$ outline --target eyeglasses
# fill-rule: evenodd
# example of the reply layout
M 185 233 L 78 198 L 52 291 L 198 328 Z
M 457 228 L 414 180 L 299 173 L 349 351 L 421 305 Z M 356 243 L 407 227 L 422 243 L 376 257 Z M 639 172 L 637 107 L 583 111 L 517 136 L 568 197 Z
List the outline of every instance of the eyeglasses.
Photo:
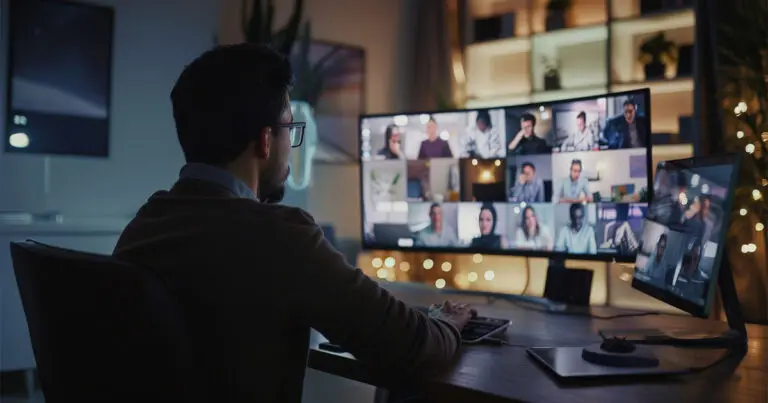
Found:
M 290 123 L 283 123 L 275 125 L 275 128 L 288 128 L 291 147 L 294 148 L 301 146 L 303 141 L 304 133 L 306 126 L 306 122 L 294 122 Z

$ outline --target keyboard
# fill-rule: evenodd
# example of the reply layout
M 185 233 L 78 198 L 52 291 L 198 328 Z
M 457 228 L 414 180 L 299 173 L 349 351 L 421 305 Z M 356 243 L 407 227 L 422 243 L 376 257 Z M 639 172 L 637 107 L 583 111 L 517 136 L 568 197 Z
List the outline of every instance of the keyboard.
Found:
M 463 343 L 471 344 L 481 342 L 486 339 L 503 334 L 506 330 L 510 323 L 510 321 L 506 319 L 477 316 L 470 320 L 461 332 Z M 428 315 L 429 311 L 429 307 L 416 307 L 416 309 Z

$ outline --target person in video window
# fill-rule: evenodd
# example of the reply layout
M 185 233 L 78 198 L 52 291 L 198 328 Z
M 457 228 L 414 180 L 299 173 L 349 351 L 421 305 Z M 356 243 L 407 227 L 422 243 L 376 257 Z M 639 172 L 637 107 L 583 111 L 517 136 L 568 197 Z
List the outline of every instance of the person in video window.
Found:
M 575 254 L 595 254 L 597 250 L 594 228 L 585 222 L 586 218 L 586 208 L 584 204 L 571 204 L 569 211 L 570 220 L 569 225 L 561 229 L 556 243 L 555 250 Z
M 603 140 L 610 149 L 633 148 L 640 148 L 645 147 L 645 135 L 648 129 L 648 122 L 646 116 L 637 116 L 637 105 L 633 99 L 627 99 L 623 104 L 623 114 L 609 119 L 606 125 L 603 136 Z
M 681 295 L 688 297 L 702 297 L 709 280 L 699 268 L 702 256 L 703 249 L 701 239 L 695 238 L 688 252 L 683 258 L 681 268 L 676 280 L 674 277 L 674 270 L 670 270 L 671 274 L 667 274 L 667 284 L 676 288 Z
M 439 203 L 435 203 L 430 206 L 429 215 L 430 225 L 426 228 L 418 232 L 416 236 L 415 243 L 418 246 L 427 246 L 431 247 L 446 246 L 456 246 L 458 243 L 458 236 L 450 229 L 446 229 L 443 224 L 443 210 Z
M 651 255 L 647 262 L 646 266 L 643 268 L 643 272 L 650 277 L 660 279 L 665 275 L 668 269 L 664 259 L 664 255 L 667 243 L 667 234 L 661 234 Z
M 483 203 L 480 210 L 479 219 L 480 236 L 473 238 L 470 245 L 471 248 L 486 249 L 505 249 L 508 247 L 508 243 L 505 237 L 495 234 L 497 223 L 497 212 L 494 206 L 490 203 Z
M 485 159 L 500 158 L 505 156 L 505 152 L 502 139 L 498 131 L 493 125 L 491 121 L 490 114 L 487 110 L 481 110 L 477 112 L 476 124 L 469 128 L 462 140 L 462 147 L 463 149 L 462 156 L 468 158 L 478 158 Z
M 377 155 L 386 159 L 403 159 L 402 142 L 402 133 L 400 129 L 397 125 L 390 125 L 386 127 L 385 136 L 385 146 L 377 152 Z
M 716 219 L 711 207 L 711 199 L 709 195 L 701 195 L 696 197 L 690 207 L 683 215 L 683 222 L 688 232 L 693 235 L 701 238 L 703 242 L 712 241 L 712 237 L 716 223 Z
M 550 147 L 548 147 L 546 142 L 547 141 L 535 135 L 536 117 L 529 113 L 524 113 L 521 117 L 521 129 L 515 136 L 508 146 L 508 149 L 517 154 L 527 155 L 532 154 L 543 154 L 551 152 Z
M 544 202 L 544 184 L 542 179 L 536 177 L 536 169 L 534 164 L 530 162 L 524 162 L 521 166 L 521 174 L 519 175 L 518 180 L 511 190 L 510 202 L 521 203 L 521 202 L 530 203 L 539 203 Z
M 569 135 L 569 136 L 561 146 L 561 151 L 588 151 L 594 149 L 596 144 L 595 139 L 595 134 L 592 128 L 588 127 L 586 121 L 586 113 L 582 111 L 577 114 L 577 130 Z
M 604 248 L 614 249 L 618 254 L 625 255 L 629 255 L 637 250 L 639 243 L 632 229 L 628 220 L 629 216 L 630 205 L 622 203 L 615 205 L 616 219 L 606 225 L 604 233 L 604 242 L 602 246 Z
M 571 161 L 570 175 L 566 178 L 561 180 L 554 193 L 553 197 L 557 203 L 568 203 L 593 202 L 593 197 L 588 188 L 588 180 L 582 176 L 583 168 L 582 160 L 575 159 Z
M 546 227 L 540 225 L 535 209 L 531 206 L 526 206 L 523 211 L 521 224 L 516 233 L 516 247 L 523 249 L 551 251 L 554 243 L 553 238 Z
M 445 158 L 452 158 L 453 154 L 447 141 L 440 138 L 438 134 L 438 126 L 434 117 L 430 117 L 426 125 L 427 135 L 427 139 L 421 142 L 418 159 Z
M 649 218 L 656 221 L 669 225 L 680 224 L 683 220 L 685 209 L 682 201 L 687 200 L 686 193 L 688 189 L 687 182 L 685 175 L 681 172 L 671 173 L 667 172 L 660 175 L 658 189 L 655 190 L 654 199 L 649 208 Z M 674 186 L 669 185 L 674 184 Z

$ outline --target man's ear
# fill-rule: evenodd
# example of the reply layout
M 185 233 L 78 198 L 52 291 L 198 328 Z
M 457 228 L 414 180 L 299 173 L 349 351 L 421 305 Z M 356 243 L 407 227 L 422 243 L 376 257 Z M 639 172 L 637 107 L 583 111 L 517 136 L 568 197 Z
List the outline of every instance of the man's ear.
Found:
M 255 146 L 255 153 L 258 158 L 267 159 L 269 156 L 272 144 L 273 137 L 272 134 L 272 130 L 270 127 L 266 127 L 259 132 L 258 140 Z

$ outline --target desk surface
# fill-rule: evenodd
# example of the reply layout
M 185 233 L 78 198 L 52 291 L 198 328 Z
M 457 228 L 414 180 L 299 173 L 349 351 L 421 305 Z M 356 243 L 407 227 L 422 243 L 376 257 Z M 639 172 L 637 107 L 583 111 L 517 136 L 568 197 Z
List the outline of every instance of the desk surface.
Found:
M 726 328 L 725 324 L 688 317 L 659 315 L 603 320 L 586 317 L 551 314 L 525 308 L 501 301 L 491 305 L 475 305 L 481 315 L 508 318 L 513 321 L 505 336 L 507 343 L 521 346 L 497 346 L 487 345 L 465 346 L 454 364 L 440 375 L 426 379 L 417 386 L 425 396 L 435 401 L 446 402 L 607 402 L 611 401 L 624 403 L 637 402 L 768 402 L 768 328 L 748 325 L 750 341 L 748 353 L 739 361 L 738 357 L 730 358 L 706 370 L 674 378 L 653 378 L 626 380 L 564 381 L 558 379 L 525 352 L 528 346 L 573 346 L 599 342 L 598 329 L 667 328 L 689 328 L 714 331 Z M 308 366 L 314 369 L 377 386 L 382 385 L 367 375 L 363 366 L 349 354 L 335 354 L 316 349 L 316 344 L 310 351 Z M 723 351 L 657 347 L 666 358 L 703 368 L 722 355 Z M 414 298 L 404 295 L 397 295 L 407 302 L 418 306 L 440 301 L 440 296 Z M 607 315 L 617 311 L 609 308 L 595 308 L 596 313 Z

